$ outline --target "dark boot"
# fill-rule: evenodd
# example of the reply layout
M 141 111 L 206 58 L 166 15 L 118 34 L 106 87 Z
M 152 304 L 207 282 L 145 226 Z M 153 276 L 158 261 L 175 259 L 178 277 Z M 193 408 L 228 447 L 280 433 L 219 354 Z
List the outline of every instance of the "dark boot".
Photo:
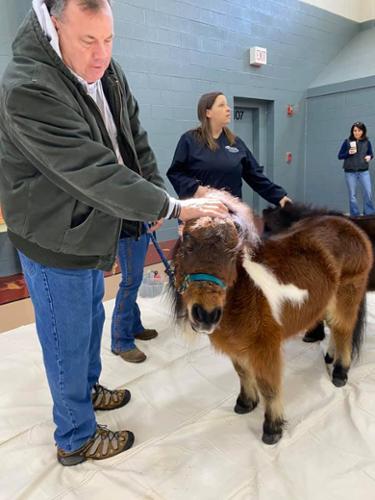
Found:
M 145 341 L 153 339 L 157 337 L 158 336 L 158 332 L 154 329 L 144 329 L 144 331 L 135 335 L 135 339 L 139 340 L 143 340 Z
M 125 361 L 133 363 L 139 363 L 144 362 L 147 358 L 146 354 L 144 353 L 136 347 L 130 350 L 126 351 L 113 352 L 115 353 L 114 354 L 118 355 Z

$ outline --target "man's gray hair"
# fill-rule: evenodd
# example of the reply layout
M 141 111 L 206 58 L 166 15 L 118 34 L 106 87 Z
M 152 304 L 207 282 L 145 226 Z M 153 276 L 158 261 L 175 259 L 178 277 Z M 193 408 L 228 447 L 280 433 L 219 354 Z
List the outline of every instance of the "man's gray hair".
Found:
M 61 18 L 61 16 L 69 0 L 45 0 L 45 3 L 51 15 L 57 18 Z M 79 6 L 84 10 L 88 10 L 96 12 L 102 8 L 104 3 L 108 3 L 111 7 L 112 1 L 110 0 L 76 0 Z

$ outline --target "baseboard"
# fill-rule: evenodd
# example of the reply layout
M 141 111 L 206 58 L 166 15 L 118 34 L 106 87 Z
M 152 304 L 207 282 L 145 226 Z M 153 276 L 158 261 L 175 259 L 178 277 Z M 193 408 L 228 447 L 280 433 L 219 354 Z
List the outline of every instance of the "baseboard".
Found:
M 29 296 L 22 274 L 14 275 L 0 278 L 0 308 L 4 305 L 17 301 L 25 299 Z M 145 261 L 145 266 L 148 266 L 160 263 L 161 261 L 160 257 L 155 249 L 154 245 L 150 244 Z M 176 240 L 169 240 L 167 241 L 160 242 L 160 246 L 165 256 L 169 260 L 173 248 Z M 112 270 L 112 271 L 105 274 L 106 277 L 115 275 L 120 273 L 120 269 L 117 260 Z
M 6 332 L 27 324 L 34 323 L 35 319 L 32 305 L 22 274 L 0 279 L 0 333 Z M 113 299 L 116 295 L 121 276 L 117 262 L 112 272 L 106 273 L 105 280 L 105 301 Z M 145 262 L 145 273 L 149 270 L 154 270 L 163 271 L 164 267 L 158 254 L 153 245 L 150 245 Z M 168 260 L 176 240 L 170 240 L 159 243 Z

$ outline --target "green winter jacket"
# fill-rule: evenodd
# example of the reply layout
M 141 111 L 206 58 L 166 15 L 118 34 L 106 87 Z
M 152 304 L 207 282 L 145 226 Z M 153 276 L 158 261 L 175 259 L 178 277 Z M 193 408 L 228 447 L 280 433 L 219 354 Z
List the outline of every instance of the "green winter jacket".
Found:
M 119 147 L 126 166 L 119 164 L 99 110 L 95 103 L 52 48 L 41 28 L 34 12 L 30 12 L 19 29 L 13 45 L 13 57 L 4 74 L 0 92 L 0 198 L 9 236 L 15 246 L 33 260 L 52 267 L 110 269 L 114 262 L 122 221 L 153 221 L 164 217 L 168 211 L 169 201 L 145 132 L 140 125 L 138 117 L 138 106 L 119 66 L 113 60 L 101 81 L 117 127 Z

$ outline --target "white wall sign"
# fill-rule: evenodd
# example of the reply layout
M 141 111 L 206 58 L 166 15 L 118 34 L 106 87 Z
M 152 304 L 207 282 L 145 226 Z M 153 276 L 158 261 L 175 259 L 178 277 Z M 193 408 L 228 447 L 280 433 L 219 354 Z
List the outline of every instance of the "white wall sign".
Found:
M 267 63 L 267 50 L 268 49 L 256 46 L 250 48 L 250 65 L 256 66 L 260 66 L 268 64 Z

